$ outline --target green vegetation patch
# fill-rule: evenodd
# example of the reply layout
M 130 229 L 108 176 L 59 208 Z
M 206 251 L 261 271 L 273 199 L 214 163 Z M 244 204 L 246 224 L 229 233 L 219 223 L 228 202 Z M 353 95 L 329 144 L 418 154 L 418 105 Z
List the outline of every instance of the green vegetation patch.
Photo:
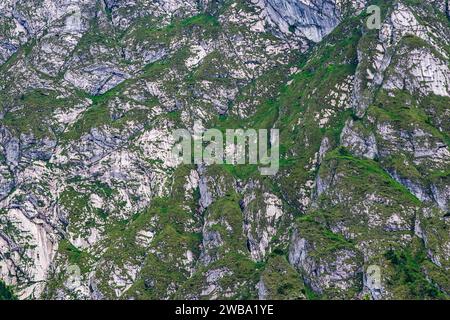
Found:
M 416 299 L 418 300 L 444 298 L 445 296 L 436 285 L 428 280 L 424 271 L 423 265 L 427 261 L 426 250 L 423 244 L 420 240 L 416 239 L 411 246 L 402 250 L 390 250 L 386 252 L 385 257 L 391 264 L 395 270 L 388 281 L 388 285 L 394 287 L 393 291 L 395 296 L 400 299 Z
M 16 300 L 17 298 L 13 292 L 12 288 L 8 286 L 2 281 L 0 279 L 0 300 Z

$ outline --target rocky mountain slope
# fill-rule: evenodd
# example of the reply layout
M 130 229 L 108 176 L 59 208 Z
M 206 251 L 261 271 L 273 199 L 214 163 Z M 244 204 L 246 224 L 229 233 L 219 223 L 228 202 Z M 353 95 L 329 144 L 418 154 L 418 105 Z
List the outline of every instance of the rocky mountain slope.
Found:
M 44 0 L 4 0 L 0 5 L 0 278 L 19 298 L 84 299 L 444 299 L 450 296 L 450 176 L 449 124 L 450 110 L 450 13 L 448 0 L 351 1 L 347 0 Z M 179 165 L 171 160 L 172 131 L 181 128 L 192 130 L 197 120 L 206 128 L 276 128 L 280 130 L 280 169 L 275 176 L 261 176 L 256 165 Z M 381 10 L 381 28 L 367 28 L 367 6 L 376 4 Z M 373 284 L 368 266 L 379 267 L 381 284 Z

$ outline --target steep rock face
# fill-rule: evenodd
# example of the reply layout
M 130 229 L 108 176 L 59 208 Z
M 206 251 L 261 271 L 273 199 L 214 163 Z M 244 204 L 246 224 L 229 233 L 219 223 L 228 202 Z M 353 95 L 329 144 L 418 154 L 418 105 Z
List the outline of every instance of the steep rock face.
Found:
M 275 195 L 268 192 L 264 192 L 255 185 L 251 184 L 246 187 L 252 190 L 249 194 L 245 196 L 242 203 L 244 218 L 244 231 L 247 237 L 247 245 L 252 258 L 257 261 L 262 261 L 271 250 L 270 245 L 272 238 L 277 235 L 281 225 L 284 230 L 283 222 L 290 219 L 284 216 L 283 205 L 281 200 Z
M 326 250 L 327 246 L 326 239 L 322 239 L 326 242 L 311 242 L 300 234 L 295 230 L 292 238 L 289 253 L 289 262 L 299 270 L 304 275 L 306 284 L 310 286 L 317 293 L 323 294 L 331 287 L 336 287 L 343 293 L 352 295 L 352 288 L 358 287 L 359 275 L 360 272 L 357 261 L 357 253 L 349 248 L 342 248 L 334 251 L 332 256 L 316 255 L 322 250 Z M 337 299 L 337 296 L 332 297 Z
M 0 8 L 0 277 L 22 298 L 84 299 L 259 298 L 263 299 L 334 298 L 437 298 L 450 294 L 448 213 L 449 203 L 449 127 L 448 10 L 447 2 L 382 1 L 382 29 L 368 31 L 363 13 L 366 1 L 90 1 L 14 1 L 1 2 Z M 280 170 L 276 176 L 261 177 L 255 165 L 181 165 L 172 158 L 173 129 L 202 130 L 210 128 L 280 128 Z M 380 287 L 367 281 L 370 264 L 381 269 Z
M 370 159 L 374 159 L 378 157 L 378 150 L 375 137 L 373 133 L 368 133 L 360 124 L 350 120 L 346 124 L 341 134 L 341 145 L 347 148 L 354 154 L 359 157 L 364 157 Z
M 442 126 L 436 116 L 446 112 L 444 107 L 448 102 L 450 72 L 447 65 L 448 53 L 445 47 L 449 42 L 448 35 L 443 34 L 441 30 L 446 22 L 444 17 L 436 13 L 439 18 L 432 24 L 428 23 L 427 12 L 430 16 L 434 8 L 428 5 L 418 7 L 408 6 L 399 2 L 388 13 L 378 35 L 367 34 L 367 39 L 373 39 L 377 41 L 361 41 L 358 66 L 353 95 L 353 104 L 356 114 L 364 119 L 364 113 L 368 112 L 366 124 L 358 126 L 366 128 L 366 137 L 362 143 L 344 133 L 342 140 L 344 146 L 348 146 L 351 139 L 354 148 L 363 149 L 364 147 L 355 145 L 377 145 L 380 160 L 391 175 L 405 186 L 422 201 L 434 201 L 444 212 L 448 207 L 448 201 L 438 195 L 436 200 L 432 190 L 434 178 L 426 178 L 435 172 L 448 168 L 449 150 L 445 141 L 448 130 Z M 393 111 L 400 115 L 399 108 L 402 104 L 410 109 L 408 117 L 412 117 L 414 113 L 423 115 L 423 121 L 405 122 L 400 126 L 393 123 L 394 119 L 382 113 Z M 431 125 L 425 125 L 426 117 L 430 117 Z M 442 104 L 437 106 L 432 100 L 440 100 Z M 378 106 L 367 109 L 371 103 Z M 374 127 L 374 132 L 370 134 L 370 127 Z
M 167 1 L 163 3 L 90 1 L 63 3 L 50 1 L 35 3 L 13 1 L 2 4 L 2 12 L 24 28 L 24 35 L 16 30 L 7 41 L 24 45 L 8 51 L 2 71 L 2 114 L 16 114 L 8 125 L 3 127 L 5 163 L 2 184 L 6 199 L 1 203 L 8 213 L 5 219 L 12 221 L 15 213 L 9 203 L 20 194 L 48 194 L 47 200 L 54 208 L 51 214 L 46 207 L 40 208 L 40 214 L 49 219 L 54 213 L 56 221 L 49 232 L 66 239 L 78 250 L 97 251 L 91 247 L 102 245 L 109 223 L 127 218 L 148 206 L 153 198 L 168 195 L 171 186 L 166 184 L 172 165 L 170 161 L 170 131 L 175 122 L 165 117 L 166 112 L 181 111 L 180 119 L 187 127 L 197 117 L 208 119 L 217 112 L 224 114 L 240 88 L 269 70 L 287 63 L 290 58 L 289 52 L 297 47 L 284 39 L 266 37 L 264 28 L 260 29 L 262 18 L 245 4 L 233 4 L 217 19 L 202 13 L 208 9 L 209 3 Z M 37 279 L 32 274 L 15 275 L 14 269 L 19 267 L 9 265 L 1 271 L 14 274 L 7 280 L 20 288 Z M 174 80 L 186 78 L 194 70 L 200 70 L 194 89 L 188 82 L 174 94 Z M 249 113 L 260 101 L 249 95 L 234 112 Z M 35 168 L 38 160 L 48 162 L 54 175 L 51 179 Z M 42 188 L 33 192 L 20 177 L 33 169 L 33 188 Z M 91 273 L 83 279 L 92 283 L 98 292 L 103 280 Z M 121 295 L 128 286 L 118 270 L 117 281 L 121 287 L 114 295 Z M 203 177 L 199 184 L 203 208 L 209 206 L 208 193 L 203 194 Z M 263 97 L 271 94 L 269 90 L 274 84 L 262 85 L 255 89 Z M 154 63 L 162 59 L 170 60 L 167 70 L 158 69 Z M 57 246 L 53 245 L 47 259 L 52 260 Z M 46 262 L 39 273 L 47 273 L 50 265 Z M 240 33 L 229 31 L 236 26 L 244 26 Z M 111 126 L 111 121 L 122 121 L 123 125 Z M 83 285 L 82 297 L 91 285 Z M 13 245 L 3 247 L 5 256 Z M 27 288 L 22 297 L 31 295 Z M 39 296 L 42 290 L 37 290 L 33 296 Z M 232 81 L 221 81 L 225 76 Z M 214 67 L 221 60 L 220 68 Z M 97 268 L 104 268 L 101 262 Z M 16 192 L 10 193 L 15 186 Z
M 365 41 L 360 43 L 360 50 L 358 58 L 360 62 L 358 66 L 355 87 L 353 94 L 353 105 L 357 114 L 361 115 L 370 103 L 375 89 L 382 84 L 387 89 L 395 89 L 399 86 L 410 91 L 418 91 L 423 94 L 431 93 L 448 97 L 448 66 L 444 66 L 448 55 L 443 48 L 449 41 L 448 35 L 442 32 L 446 22 L 444 18 L 436 19 L 433 24 L 427 25 L 422 24 L 418 19 L 428 21 L 427 14 L 432 14 L 433 8 L 429 5 L 422 6 L 414 9 L 399 2 L 389 11 L 377 35 L 373 34 L 367 38 L 374 41 Z M 420 54 L 416 51 L 422 51 L 420 62 L 415 58 Z M 400 80 L 395 77 L 403 78 L 405 83 L 398 84 Z M 423 40 L 426 45 L 421 47 L 419 39 Z M 405 58 L 406 49 L 408 54 Z M 434 50 L 432 54 L 429 50 Z
M 405 89 L 411 92 L 417 92 L 422 95 L 433 94 L 439 96 L 449 96 L 450 86 L 449 76 L 450 72 L 445 61 L 435 57 L 430 50 L 417 49 L 407 52 L 399 52 L 402 57 L 397 63 L 405 69 L 395 69 L 384 82 L 383 88 L 390 90 L 401 90 Z
M 317 42 L 321 41 L 323 37 L 329 34 L 338 24 L 349 7 L 358 10 L 364 8 L 365 0 L 355 1 L 342 1 L 316 0 L 312 1 L 294 0 L 281 1 L 279 0 L 259 0 L 258 5 L 263 8 L 267 15 L 267 22 L 277 27 L 278 31 L 284 34 L 292 33 L 297 36 L 305 38 L 310 41 Z

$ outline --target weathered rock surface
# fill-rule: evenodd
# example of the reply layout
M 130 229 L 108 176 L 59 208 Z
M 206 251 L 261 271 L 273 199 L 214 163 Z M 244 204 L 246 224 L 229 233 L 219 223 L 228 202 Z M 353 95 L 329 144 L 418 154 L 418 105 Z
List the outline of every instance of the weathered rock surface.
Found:
M 0 2 L 0 280 L 11 286 L 19 298 L 82 299 L 217 299 L 221 298 L 248 299 L 379 299 L 446 298 L 450 294 L 449 169 L 450 42 L 448 1 L 382 1 L 381 29 L 367 29 L 364 1 L 304 0 L 207 1 L 113 1 L 36 1 L 8 0 Z M 172 157 L 173 129 L 186 129 L 190 132 L 210 128 L 280 129 L 280 168 L 275 176 L 261 177 L 256 165 L 181 165 Z M 369 282 L 368 267 L 377 266 L 381 273 L 380 283 Z

